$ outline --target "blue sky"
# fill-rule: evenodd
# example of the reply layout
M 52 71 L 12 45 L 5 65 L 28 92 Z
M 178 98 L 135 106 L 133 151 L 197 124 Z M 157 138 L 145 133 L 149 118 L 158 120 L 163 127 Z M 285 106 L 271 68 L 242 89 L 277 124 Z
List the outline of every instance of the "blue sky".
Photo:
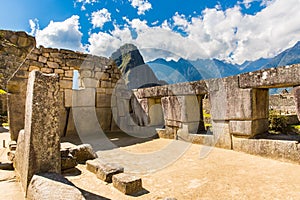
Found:
M 125 43 L 132 43 L 139 47 L 146 61 L 161 57 L 168 59 L 176 59 L 180 57 L 193 60 L 200 58 L 216 58 L 235 63 L 241 63 L 247 60 L 253 60 L 263 57 L 271 57 L 292 46 L 300 39 L 300 0 L 212 0 L 78 0 L 44 0 L 40 1 L 28 0 L 2 0 L 0 10 L 0 29 L 23 30 L 35 36 L 38 44 L 48 47 L 66 48 L 86 52 L 97 55 L 109 57 L 119 46 Z

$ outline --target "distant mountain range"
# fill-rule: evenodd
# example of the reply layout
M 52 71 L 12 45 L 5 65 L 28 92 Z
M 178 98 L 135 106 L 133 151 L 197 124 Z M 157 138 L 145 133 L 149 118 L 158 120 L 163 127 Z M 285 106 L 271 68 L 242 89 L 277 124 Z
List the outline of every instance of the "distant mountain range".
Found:
M 151 61 L 147 63 L 154 73 L 159 80 L 163 80 L 170 84 L 182 82 L 192 81 L 204 79 L 225 77 L 235 75 L 242 73 L 254 71 L 268 68 L 288 65 L 300 63 L 300 41 L 292 47 L 282 52 L 276 56 L 272 58 L 267 59 L 263 58 L 253 61 L 247 61 L 240 65 L 228 63 L 217 59 L 200 59 L 192 61 L 181 58 L 177 61 L 171 60 L 172 61 L 167 61 L 161 58 Z

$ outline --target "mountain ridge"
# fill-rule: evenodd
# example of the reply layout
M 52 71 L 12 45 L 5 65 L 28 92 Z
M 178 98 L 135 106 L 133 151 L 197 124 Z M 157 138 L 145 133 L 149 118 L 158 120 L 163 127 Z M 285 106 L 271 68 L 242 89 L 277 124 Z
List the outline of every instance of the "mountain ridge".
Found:
M 158 78 L 165 81 L 170 84 L 198 80 L 213 78 L 218 78 L 225 77 L 258 70 L 263 69 L 294 64 L 300 63 L 300 40 L 293 46 L 283 51 L 277 55 L 272 58 L 260 58 L 256 60 L 252 61 L 246 61 L 241 64 L 234 64 L 228 63 L 224 61 L 213 58 L 214 59 L 205 59 L 189 60 L 181 58 L 176 61 L 172 60 L 168 61 L 162 58 L 158 58 L 154 60 L 147 62 L 149 66 Z

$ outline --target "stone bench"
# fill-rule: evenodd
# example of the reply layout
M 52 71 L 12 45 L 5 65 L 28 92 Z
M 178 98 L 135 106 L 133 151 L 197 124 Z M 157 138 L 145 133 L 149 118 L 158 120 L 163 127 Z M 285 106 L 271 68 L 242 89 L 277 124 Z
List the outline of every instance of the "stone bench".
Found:
M 113 185 L 114 187 L 120 191 L 125 194 L 130 194 L 128 195 L 135 194 L 143 190 L 141 178 L 128 174 L 124 173 L 120 173 L 120 174 L 113 175 L 112 179 Z

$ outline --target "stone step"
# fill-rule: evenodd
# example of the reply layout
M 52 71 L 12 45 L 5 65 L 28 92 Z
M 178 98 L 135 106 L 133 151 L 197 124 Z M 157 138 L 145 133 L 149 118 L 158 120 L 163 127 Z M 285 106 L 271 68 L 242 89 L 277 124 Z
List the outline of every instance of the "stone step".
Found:
M 120 174 L 113 175 L 112 179 L 113 185 L 115 188 L 122 192 L 122 193 L 132 195 L 130 194 L 135 194 L 143 190 L 142 183 L 142 179 L 133 175 L 124 173 L 120 173 Z
M 87 166 L 86 165 L 87 170 L 88 170 L 93 173 L 96 174 L 97 178 L 106 182 L 111 183 L 112 181 L 112 176 L 116 174 L 124 172 L 124 168 L 116 164 L 110 163 L 106 163 L 99 159 L 95 159 L 93 160 L 89 160 L 86 162 Z

